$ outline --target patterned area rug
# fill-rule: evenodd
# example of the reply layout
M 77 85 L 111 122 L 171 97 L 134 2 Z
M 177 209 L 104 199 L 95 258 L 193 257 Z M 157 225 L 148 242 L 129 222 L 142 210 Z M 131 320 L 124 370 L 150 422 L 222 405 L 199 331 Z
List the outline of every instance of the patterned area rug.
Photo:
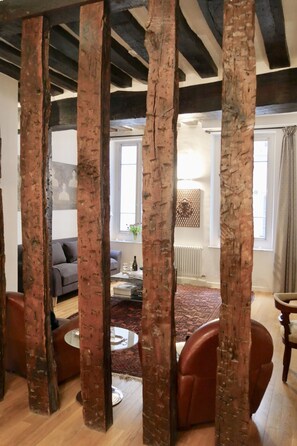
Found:
M 178 285 L 175 300 L 175 310 L 176 332 L 177 341 L 183 341 L 200 326 L 205 323 L 218 317 L 221 303 L 220 290 L 202 287 L 197 287 L 189 285 Z M 122 301 L 117 301 L 113 299 L 113 304 L 111 310 L 111 325 L 118 326 L 129 329 L 139 334 L 141 327 L 141 312 L 142 304 L 138 302 Z M 117 373 L 130 375 L 140 377 L 142 375 L 137 344 L 132 348 L 112 353 L 112 371 Z

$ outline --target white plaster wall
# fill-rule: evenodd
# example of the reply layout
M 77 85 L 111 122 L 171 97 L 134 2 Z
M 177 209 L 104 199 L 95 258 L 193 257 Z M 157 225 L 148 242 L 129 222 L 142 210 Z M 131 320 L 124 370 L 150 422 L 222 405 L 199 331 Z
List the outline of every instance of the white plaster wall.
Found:
M 196 177 L 195 181 L 189 182 L 179 181 L 178 187 L 201 188 L 201 203 L 200 228 L 175 228 L 175 244 L 198 246 L 203 246 L 203 266 L 202 273 L 203 277 L 201 282 L 208 286 L 220 287 L 220 249 L 209 246 L 210 205 L 211 136 L 200 125 L 190 126 L 182 124 L 178 130 L 178 160 L 179 164 L 188 162 L 188 167 L 182 170 L 178 169 L 178 174 L 184 178 L 188 172 L 190 177 Z M 254 290 L 267 291 L 272 291 L 273 277 L 273 251 L 258 251 L 254 252 L 253 285 Z M 76 165 L 76 131 L 53 132 L 53 160 Z M 53 238 L 77 236 L 76 211 L 54 211 L 53 220 Z M 122 250 L 122 257 L 124 262 L 132 262 L 133 256 L 137 256 L 138 264 L 142 266 L 142 246 L 140 242 L 126 241 L 111 241 L 111 248 Z M 297 122 L 297 114 L 283 115 L 259 118 L 259 124 L 275 126 L 280 125 L 292 125 Z M 276 170 L 276 180 L 278 177 L 279 159 L 281 150 L 282 130 L 277 130 Z M 213 128 L 219 128 L 219 123 L 212 123 Z
M 211 206 L 210 193 L 211 171 L 211 152 L 212 136 L 198 125 L 193 126 L 181 125 L 178 134 L 178 164 L 184 160 L 190 166 L 185 169 L 185 173 L 190 170 L 191 175 L 198 180 L 186 183 L 187 188 L 193 188 L 197 187 L 201 190 L 200 221 L 200 228 L 175 228 L 175 244 L 179 245 L 198 246 L 203 248 L 202 261 L 202 277 L 198 284 L 207 286 L 220 287 L 220 249 L 209 247 L 209 235 Z M 189 160 L 180 155 L 184 153 L 188 154 Z M 183 186 L 183 182 L 178 180 L 178 188 Z M 194 170 L 192 165 L 196 166 L 196 175 Z M 178 165 L 178 176 L 180 170 Z
M 144 266 L 143 265 L 142 248 L 142 244 L 141 242 L 127 241 L 111 241 L 110 245 L 112 250 L 113 249 L 122 251 L 122 264 L 125 262 L 132 265 L 133 259 L 135 255 L 137 257 L 137 261 L 138 267 Z
M 196 179 L 194 181 L 188 180 L 178 180 L 177 187 L 181 189 L 184 188 L 201 189 L 200 228 L 185 228 L 177 227 L 175 230 L 175 244 L 180 245 L 200 246 L 207 249 L 208 244 L 210 197 L 210 152 L 211 136 L 198 126 L 193 126 L 181 125 L 178 131 L 177 145 L 178 151 L 178 163 L 177 174 L 178 178 L 182 178 L 191 177 Z M 179 169 L 181 164 L 183 164 L 183 168 Z
M 17 147 L 18 115 L 18 82 L 0 73 L 0 123 L 2 142 L 1 168 L 2 172 L 1 186 L 3 195 L 4 223 L 5 253 L 6 290 L 17 291 Z

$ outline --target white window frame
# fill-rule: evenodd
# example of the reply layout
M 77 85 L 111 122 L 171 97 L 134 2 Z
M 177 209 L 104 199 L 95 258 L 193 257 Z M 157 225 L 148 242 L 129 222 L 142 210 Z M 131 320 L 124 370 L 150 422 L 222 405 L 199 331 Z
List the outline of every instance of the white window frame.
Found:
M 142 137 L 126 137 L 124 138 L 112 138 L 110 142 L 110 198 L 111 202 L 110 231 L 111 240 L 125 240 L 129 239 L 129 231 L 120 231 L 120 216 L 121 194 L 121 147 L 126 146 L 137 145 L 137 167 L 136 184 L 135 223 L 140 223 L 142 218 Z
M 275 147 L 276 143 L 276 131 L 269 131 L 255 130 L 254 140 L 260 140 L 264 139 L 268 141 L 268 161 L 267 184 L 267 197 L 266 220 L 266 239 L 254 238 L 254 250 L 273 250 L 274 230 L 275 189 L 276 180 L 275 179 L 276 175 L 275 171 L 276 161 L 275 159 L 276 153 Z M 212 133 L 211 160 L 211 187 L 210 226 L 210 247 L 220 247 L 220 179 L 219 175 L 220 169 L 221 137 L 221 132 Z

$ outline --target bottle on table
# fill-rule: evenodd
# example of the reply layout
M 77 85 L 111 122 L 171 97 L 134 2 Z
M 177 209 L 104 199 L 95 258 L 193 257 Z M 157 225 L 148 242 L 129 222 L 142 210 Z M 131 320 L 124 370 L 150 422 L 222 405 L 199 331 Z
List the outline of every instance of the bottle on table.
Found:
M 136 261 L 136 256 L 134 256 L 134 259 L 132 265 L 132 269 L 133 271 L 137 271 L 138 270 L 137 259 Z

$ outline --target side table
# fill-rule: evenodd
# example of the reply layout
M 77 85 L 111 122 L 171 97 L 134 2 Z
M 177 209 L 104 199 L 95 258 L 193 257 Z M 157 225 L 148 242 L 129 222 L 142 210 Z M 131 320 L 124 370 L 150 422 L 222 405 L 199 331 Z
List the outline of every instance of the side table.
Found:
M 138 343 L 138 335 L 134 332 L 130 330 L 119 327 L 111 327 L 111 352 L 126 349 L 132 347 Z M 76 348 L 80 348 L 79 337 L 79 329 L 73 329 L 65 334 L 64 338 L 66 343 Z M 121 390 L 113 386 L 112 387 L 112 405 L 115 406 L 122 401 L 123 397 Z M 77 394 L 76 398 L 78 402 L 82 403 L 81 391 Z

